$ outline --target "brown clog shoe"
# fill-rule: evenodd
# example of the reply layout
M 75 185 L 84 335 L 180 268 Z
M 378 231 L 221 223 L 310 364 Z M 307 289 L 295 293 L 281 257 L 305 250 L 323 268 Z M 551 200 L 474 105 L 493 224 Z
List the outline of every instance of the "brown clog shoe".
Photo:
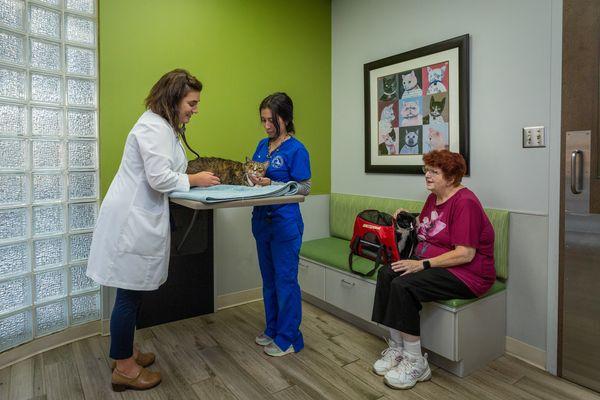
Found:
M 138 356 L 134 359 L 139 366 L 143 367 L 147 367 L 151 365 L 155 362 L 155 354 L 151 352 L 146 353 L 138 352 Z M 114 370 L 116 367 L 116 361 L 112 361 L 111 365 L 111 369 Z
M 124 391 L 128 389 L 135 390 L 146 390 L 157 386 L 161 381 L 161 376 L 159 372 L 153 372 L 145 368 L 141 368 L 139 374 L 134 378 L 130 378 L 122 374 L 116 369 L 112 372 L 112 378 L 111 382 L 113 391 L 118 392 Z

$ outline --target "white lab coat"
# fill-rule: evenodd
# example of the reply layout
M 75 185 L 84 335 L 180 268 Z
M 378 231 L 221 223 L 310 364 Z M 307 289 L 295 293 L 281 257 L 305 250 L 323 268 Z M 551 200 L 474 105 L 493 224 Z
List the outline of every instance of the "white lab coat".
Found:
M 101 285 L 134 290 L 154 290 L 166 281 L 168 273 L 170 242 L 170 231 L 168 193 L 175 190 L 189 191 L 189 178 L 185 173 L 187 162 L 184 150 L 174 130 L 165 119 L 151 111 L 146 111 L 139 119 L 128 135 L 120 166 L 102 203 L 92 240 L 87 269 L 87 275 Z

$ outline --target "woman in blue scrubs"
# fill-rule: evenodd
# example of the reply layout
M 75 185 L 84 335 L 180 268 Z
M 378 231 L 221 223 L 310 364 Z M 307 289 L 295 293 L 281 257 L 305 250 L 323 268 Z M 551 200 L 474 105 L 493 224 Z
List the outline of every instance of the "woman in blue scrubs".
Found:
M 303 338 L 299 328 L 302 317 L 300 287 L 298 281 L 298 263 L 304 225 L 298 203 L 280 205 L 258 206 L 253 209 L 252 230 L 256 240 L 259 262 L 263 283 L 263 295 L 266 319 L 266 330 L 256 337 L 255 342 L 264 347 L 265 353 L 271 356 L 280 356 L 300 351 L 304 346 Z M 300 185 L 299 194 L 308 195 L 310 191 L 310 180 L 311 176 L 309 155 L 303 144 L 295 138 L 295 130 L 293 122 L 293 102 L 286 93 L 275 93 L 262 100 L 259 109 L 261 122 L 268 137 L 260 140 L 252 160 L 269 163 L 265 177 L 250 177 L 254 183 L 261 186 L 297 181 Z

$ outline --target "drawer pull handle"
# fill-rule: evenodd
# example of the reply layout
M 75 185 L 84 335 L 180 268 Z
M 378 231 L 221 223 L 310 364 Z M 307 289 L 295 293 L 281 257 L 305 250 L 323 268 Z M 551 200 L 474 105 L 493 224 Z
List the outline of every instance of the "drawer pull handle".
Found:
M 342 284 L 348 287 L 354 287 L 356 283 L 347 281 L 345 279 L 341 279 Z

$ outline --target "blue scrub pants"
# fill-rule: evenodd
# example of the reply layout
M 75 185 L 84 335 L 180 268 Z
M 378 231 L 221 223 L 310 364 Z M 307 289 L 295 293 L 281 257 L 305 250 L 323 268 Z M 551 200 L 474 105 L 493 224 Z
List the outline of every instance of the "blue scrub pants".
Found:
M 282 241 L 274 239 L 268 240 L 256 239 L 259 263 L 263 282 L 263 295 L 266 319 L 266 327 L 265 334 L 272 338 L 279 348 L 285 351 L 292 345 L 297 353 L 304 347 L 303 337 L 299 329 L 302 317 L 301 294 L 298 279 L 298 271 L 299 253 L 303 237 L 299 235 L 291 239 Z
M 111 315 L 110 326 L 111 339 L 110 350 L 110 357 L 116 360 L 127 359 L 133 355 L 134 335 L 143 292 L 139 291 L 117 288 L 117 292 L 114 307 Z

